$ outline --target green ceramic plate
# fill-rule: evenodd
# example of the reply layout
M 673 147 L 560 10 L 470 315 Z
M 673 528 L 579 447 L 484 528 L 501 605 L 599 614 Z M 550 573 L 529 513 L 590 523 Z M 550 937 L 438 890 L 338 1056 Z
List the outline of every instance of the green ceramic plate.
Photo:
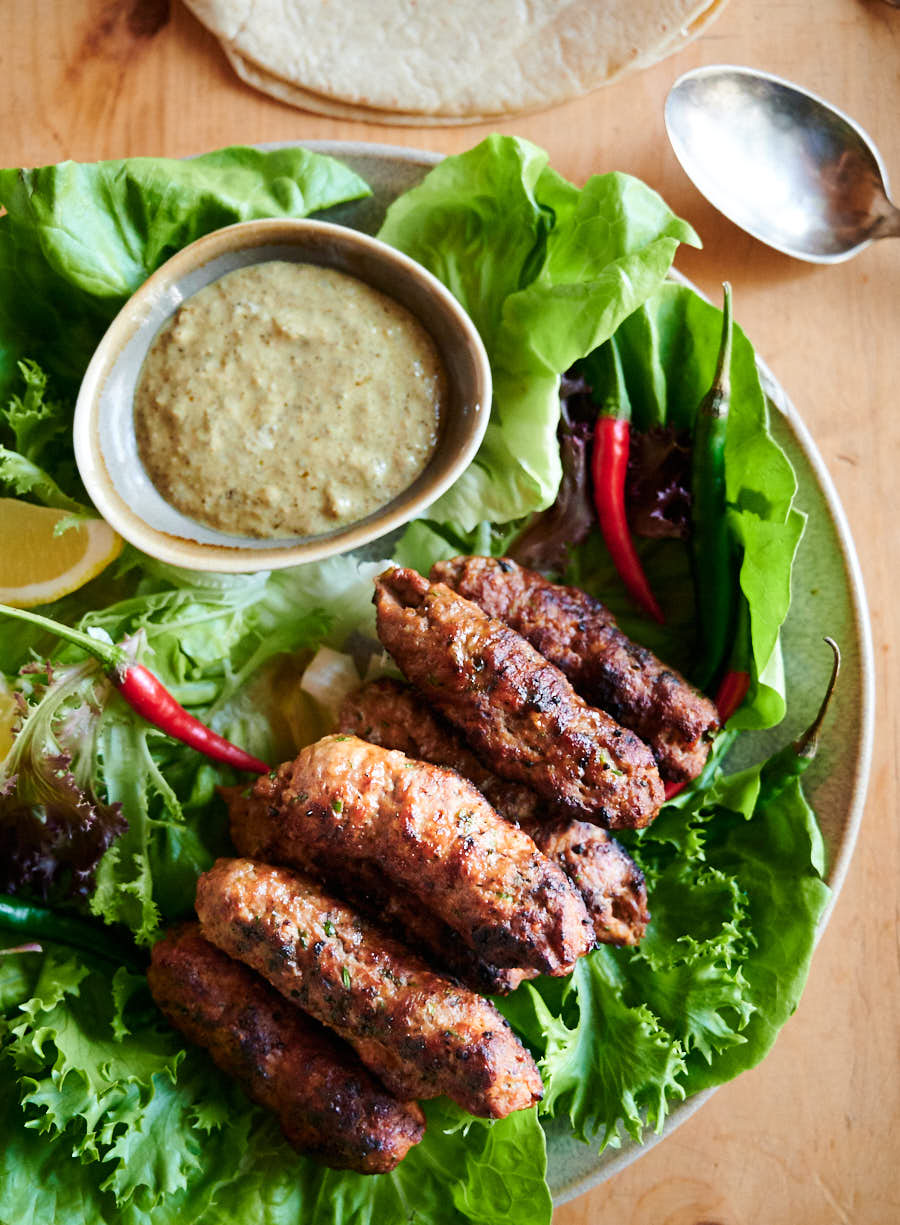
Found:
M 871 753 L 874 716 L 874 674 L 870 626 L 859 565 L 846 518 L 829 475 L 809 433 L 783 389 L 762 361 L 758 361 L 762 384 L 772 406 L 772 430 L 794 465 L 799 484 L 796 504 L 810 516 L 794 567 L 792 607 L 782 632 L 789 707 L 785 723 L 770 732 L 743 735 L 731 766 L 752 763 L 801 731 L 811 709 L 816 709 L 830 672 L 831 656 L 821 641 L 826 632 L 839 642 L 843 658 L 841 677 L 815 762 L 804 779 L 826 842 L 832 906 L 846 874 L 862 814 Z M 442 155 L 404 148 L 362 143 L 302 142 L 316 151 L 337 157 L 358 172 L 373 189 L 373 197 L 329 211 L 328 218 L 370 232 L 377 230 L 392 199 L 417 184 Z M 662 1132 L 638 1145 L 626 1139 L 621 1148 L 599 1155 L 594 1147 L 576 1141 L 562 1122 L 548 1127 L 549 1181 L 557 1204 L 578 1195 L 636 1160 L 694 1113 L 708 1099 L 710 1090 L 673 1107 Z M 674 277 L 686 285 L 691 283 L 675 272 Z M 830 913 L 830 907 L 822 919 L 822 931 Z

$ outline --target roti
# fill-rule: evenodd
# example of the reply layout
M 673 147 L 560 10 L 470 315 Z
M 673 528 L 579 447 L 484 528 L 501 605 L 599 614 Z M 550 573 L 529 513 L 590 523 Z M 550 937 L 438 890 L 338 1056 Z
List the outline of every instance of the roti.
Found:
M 482 122 L 561 103 L 611 81 L 627 71 L 653 63 L 695 37 L 724 6 L 723 0 L 488 0 L 236 0 L 186 0 L 196 15 L 220 40 L 235 70 L 247 83 L 286 102 L 316 113 L 377 123 L 413 125 Z

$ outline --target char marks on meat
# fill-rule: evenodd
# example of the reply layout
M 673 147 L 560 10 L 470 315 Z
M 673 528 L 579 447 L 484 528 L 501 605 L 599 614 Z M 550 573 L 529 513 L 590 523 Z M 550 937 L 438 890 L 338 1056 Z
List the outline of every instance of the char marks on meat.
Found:
M 338 719 L 340 730 L 438 765 L 448 766 L 473 782 L 501 816 L 520 825 L 534 840 L 539 849 L 562 868 L 581 894 L 598 942 L 633 946 L 641 940 L 649 920 L 644 875 L 623 848 L 598 826 L 568 818 L 553 819 L 552 809 L 521 784 L 502 781 L 483 766 L 450 725 L 436 715 L 412 687 L 391 678 L 379 678 L 346 697 Z M 449 965 L 449 970 L 480 990 L 477 981 Z M 421 914 L 421 908 L 412 916 L 403 916 L 409 930 L 415 932 L 415 914 Z M 424 941 L 429 948 L 440 945 Z
M 354 1048 L 363 1062 L 401 1101 L 446 1095 L 474 1115 L 498 1118 L 533 1105 L 542 1095 L 542 1084 L 534 1061 L 490 1002 L 430 970 L 424 961 L 300 874 L 246 859 L 220 860 L 198 880 L 196 905 L 204 937 L 266 978 L 283 996 L 338 1033 Z
M 147 980 L 152 994 L 163 1013 L 188 1040 L 207 1049 L 218 1067 L 236 1079 L 251 1099 L 275 1112 L 290 1145 L 334 1168 L 369 1173 L 391 1172 L 424 1133 L 424 1117 L 416 1102 L 399 1102 L 376 1080 L 350 1048 L 285 999 L 256 974 L 205 940 L 196 922 L 173 930 L 154 946 Z
M 647 892 L 643 873 L 620 844 L 605 831 L 588 823 L 564 818 L 533 831 L 536 843 L 545 855 L 559 865 L 579 890 L 591 919 L 598 943 L 634 946 L 643 938 L 650 916 L 647 906 Z
M 460 731 L 483 762 L 502 778 L 523 783 L 567 814 L 608 828 L 643 827 L 651 821 L 664 800 L 662 784 L 650 750 L 631 732 L 580 698 L 562 672 L 505 623 L 490 616 L 442 583 L 431 584 L 411 569 L 392 568 L 375 580 L 378 635 L 408 679 Z
M 714 704 L 676 672 L 621 632 L 610 612 L 597 600 L 577 588 L 558 585 L 507 558 L 461 557 L 435 564 L 431 573 L 432 582 L 444 583 L 494 617 L 512 627 L 567 676 L 577 692 L 642 738 L 651 748 L 664 778 L 683 783 L 702 772 L 719 721 Z
M 277 808 L 270 801 L 277 793 L 276 780 L 262 781 L 255 793 L 233 787 L 227 794 L 230 812 L 231 838 L 238 853 L 248 858 L 262 858 L 303 871 L 321 883 L 326 890 L 350 905 L 404 944 L 426 953 L 436 969 L 451 976 L 481 994 L 510 994 L 523 980 L 536 976 L 537 971 L 493 966 L 484 962 L 453 928 L 422 904 L 419 897 L 390 878 L 375 863 L 361 860 L 352 861 L 332 855 L 317 855 L 312 848 L 296 843 L 289 848 L 267 849 L 267 832 Z
M 349 736 L 329 736 L 303 749 L 295 760 L 256 781 L 248 803 L 232 807 L 232 837 L 244 852 L 269 862 L 316 866 L 331 874 L 361 864 L 373 865 L 461 936 L 467 945 L 488 965 L 564 975 L 593 944 L 593 932 L 583 903 L 565 874 L 539 851 L 529 836 L 501 819 L 472 784 L 452 772 Z

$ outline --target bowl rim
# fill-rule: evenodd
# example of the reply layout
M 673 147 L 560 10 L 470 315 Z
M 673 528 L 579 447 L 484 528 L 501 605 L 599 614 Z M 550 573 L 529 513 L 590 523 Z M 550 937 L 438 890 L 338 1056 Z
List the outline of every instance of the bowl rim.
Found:
M 480 334 L 466 311 L 442 282 L 415 260 L 378 239 L 348 225 L 314 218 L 263 218 L 237 222 L 210 232 L 176 252 L 148 277 L 119 309 L 96 347 L 79 388 L 73 420 L 73 437 L 76 461 L 84 486 L 99 514 L 129 543 L 158 560 L 200 572 L 245 573 L 284 568 L 349 552 L 400 528 L 422 513 L 454 483 L 474 459 L 489 422 L 492 394 L 491 367 Z M 340 246 L 363 251 L 397 270 L 402 278 L 424 285 L 445 318 L 451 320 L 457 339 L 469 353 L 479 394 L 473 407 L 465 441 L 440 477 L 428 481 L 418 493 L 408 498 L 406 490 L 380 510 L 333 532 L 270 547 L 211 543 L 174 534 L 149 524 L 117 489 L 103 453 L 100 416 L 103 389 L 126 348 L 159 298 L 187 275 L 229 252 L 276 245 L 303 247 L 310 238 L 325 237 Z M 147 349 L 155 336 L 155 331 L 148 338 Z

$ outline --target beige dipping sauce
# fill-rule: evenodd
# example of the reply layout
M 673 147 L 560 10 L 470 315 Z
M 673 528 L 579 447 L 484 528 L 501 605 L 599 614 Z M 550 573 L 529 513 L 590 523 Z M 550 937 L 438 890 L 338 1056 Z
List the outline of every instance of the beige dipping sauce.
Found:
M 437 441 L 446 378 L 436 347 L 423 326 L 399 303 L 355 278 L 327 267 L 273 260 L 232 271 L 189 298 L 154 339 L 139 376 L 134 408 L 138 453 L 154 485 L 169 502 L 189 517 L 222 531 L 256 537 L 322 534 L 366 517 L 403 492 L 426 467 Z

